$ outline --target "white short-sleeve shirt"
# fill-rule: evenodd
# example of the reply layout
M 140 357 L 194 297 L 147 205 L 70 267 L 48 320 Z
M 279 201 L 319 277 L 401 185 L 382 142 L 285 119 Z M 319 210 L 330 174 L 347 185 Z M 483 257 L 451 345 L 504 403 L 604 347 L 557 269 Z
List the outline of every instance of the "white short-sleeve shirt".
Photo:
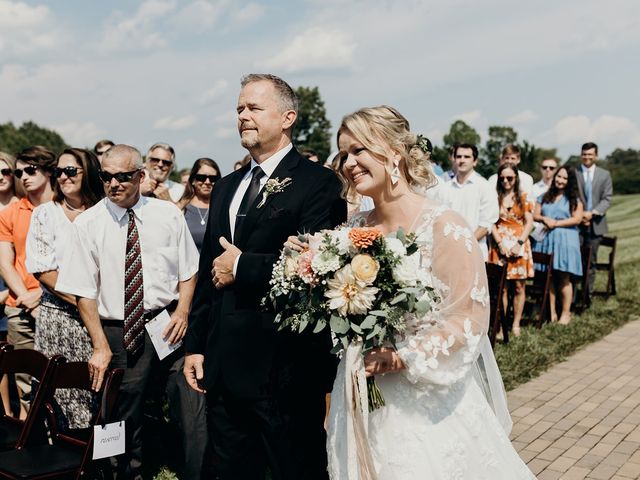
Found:
M 66 215 L 62 206 L 54 201 L 50 201 L 40 205 L 33 210 L 26 242 L 26 268 L 29 273 L 38 273 L 57 270 L 67 248 L 71 234 L 72 223 Z

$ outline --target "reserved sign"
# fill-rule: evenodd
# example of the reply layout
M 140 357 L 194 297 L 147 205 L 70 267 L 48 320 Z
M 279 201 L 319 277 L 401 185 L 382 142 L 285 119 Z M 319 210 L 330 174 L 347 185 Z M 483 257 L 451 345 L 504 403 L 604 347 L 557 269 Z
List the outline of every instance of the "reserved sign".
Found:
M 116 456 L 125 453 L 125 421 L 120 421 L 113 423 L 94 426 L 94 435 L 93 458 L 94 460 L 107 457 Z

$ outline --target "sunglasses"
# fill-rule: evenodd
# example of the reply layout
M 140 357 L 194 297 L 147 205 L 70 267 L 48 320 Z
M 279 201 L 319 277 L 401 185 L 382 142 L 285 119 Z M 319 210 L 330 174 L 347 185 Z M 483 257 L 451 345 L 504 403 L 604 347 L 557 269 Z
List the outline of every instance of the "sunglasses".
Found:
M 149 157 L 150 164 L 151 163 L 155 165 L 160 164 L 161 164 L 166 167 L 170 167 L 172 166 L 174 162 L 170 160 L 158 159 L 160 158 L 153 157 Z
M 34 176 L 38 169 L 38 167 L 32 165 L 28 165 L 22 169 L 17 168 L 14 170 L 14 174 L 18 179 L 22 178 L 23 174 L 24 173 L 28 175 L 29 176 Z
M 543 165 L 540 167 L 544 170 L 554 170 L 556 168 L 555 166 L 547 165 Z
M 195 180 L 199 182 L 204 182 L 208 179 L 211 183 L 215 183 L 219 178 L 219 176 L 217 175 L 195 174 L 197 175 L 194 175 Z
M 501 176 L 500 179 L 502 181 L 508 181 L 510 182 L 515 180 L 515 176 Z
M 0 174 L 3 176 L 7 177 L 12 175 L 13 171 L 9 168 L 2 168 L 4 169 L 0 169 Z
M 99 174 L 100 179 L 105 183 L 110 183 L 114 178 L 118 183 L 122 183 L 129 182 L 133 179 L 134 175 L 140 171 L 140 169 L 135 170 L 127 172 L 119 172 L 114 174 L 101 170 Z
M 79 174 L 77 173 L 82 170 L 80 167 L 68 166 L 63 168 L 55 167 L 53 170 L 53 174 L 54 178 L 59 178 L 61 177 L 63 173 L 69 178 L 75 177 Z

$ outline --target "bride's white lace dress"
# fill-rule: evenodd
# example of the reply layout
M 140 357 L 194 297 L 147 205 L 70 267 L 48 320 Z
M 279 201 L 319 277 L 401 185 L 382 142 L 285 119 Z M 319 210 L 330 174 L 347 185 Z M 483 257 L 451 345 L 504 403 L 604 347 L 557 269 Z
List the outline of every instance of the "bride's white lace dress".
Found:
M 415 230 L 425 245 L 422 249 L 422 264 L 434 288 L 440 292 L 441 300 L 433 312 L 422 318 L 408 318 L 407 334 L 397 339 L 396 348 L 407 369 L 375 377 L 386 401 L 386 406 L 369 413 L 364 408 L 367 454 L 376 472 L 370 475 L 363 473 L 354 436 L 353 402 L 347 392 L 351 387 L 352 372 L 346 372 L 345 354 L 340 364 L 331 399 L 327 445 L 330 477 L 335 480 L 360 480 L 364 478 L 381 480 L 440 479 L 463 480 L 511 480 L 535 478 L 512 447 L 507 434 L 511 426 L 501 381 L 486 334 L 489 320 L 489 302 L 484 262 L 473 234 L 459 215 L 450 210 L 428 203 Z

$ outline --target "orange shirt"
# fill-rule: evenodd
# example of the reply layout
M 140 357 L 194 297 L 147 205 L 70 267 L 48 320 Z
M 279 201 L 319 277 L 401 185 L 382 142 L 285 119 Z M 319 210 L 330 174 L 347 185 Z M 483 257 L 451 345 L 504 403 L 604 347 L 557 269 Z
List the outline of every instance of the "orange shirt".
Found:
M 30 291 L 40 288 L 40 284 L 33 275 L 28 273 L 25 266 L 26 254 L 26 240 L 34 207 L 26 197 L 16 202 L 12 203 L 0 213 L 0 241 L 11 242 L 14 248 L 15 254 L 14 267 L 21 277 L 26 288 Z M 16 294 L 10 289 L 9 296 L 5 305 L 16 307 Z

